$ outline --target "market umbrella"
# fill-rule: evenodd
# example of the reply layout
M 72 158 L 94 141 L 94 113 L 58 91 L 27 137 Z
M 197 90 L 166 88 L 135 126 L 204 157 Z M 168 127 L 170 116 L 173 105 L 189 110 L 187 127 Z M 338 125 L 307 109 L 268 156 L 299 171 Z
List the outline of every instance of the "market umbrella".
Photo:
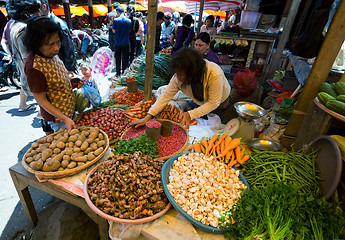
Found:
M 159 3 L 158 6 L 158 11 L 167 12 L 173 12 L 188 13 L 188 11 L 185 2 L 179 1 L 170 1 L 172 2 Z
M 237 0 L 226 2 L 222 2 L 222 0 L 220 1 L 205 1 L 204 8 L 204 10 L 209 10 L 216 11 L 220 10 L 221 11 L 229 11 L 238 9 L 243 3 L 243 0 Z M 199 11 L 200 7 L 200 1 L 185 1 L 185 4 L 189 12 L 192 12 Z
M 71 14 L 73 14 L 77 16 L 81 16 L 85 14 L 89 15 L 89 14 L 83 7 L 79 6 L 70 6 L 70 10 Z M 51 9 L 55 15 L 59 16 L 64 15 L 65 15 L 64 8 L 62 5 L 54 5 L 56 6 L 52 6 Z
M 148 9 L 148 7 L 147 6 L 143 6 L 139 4 L 129 4 L 135 8 L 135 11 L 147 11 Z M 120 4 L 123 8 L 124 6 L 125 12 L 126 10 L 128 5 L 126 4 Z
M 210 15 L 212 15 L 216 17 L 216 16 L 220 16 L 221 21 L 222 20 L 225 20 L 226 14 L 226 12 L 224 11 L 219 11 L 221 10 L 215 11 L 209 10 L 205 10 L 204 12 Z
M 0 11 L 6 16 L 7 16 L 7 13 L 6 8 L 2 7 L 0 7 Z
M 93 13 L 94 17 L 105 16 L 108 14 L 108 8 L 101 4 L 96 4 L 98 5 L 92 5 L 93 9 Z M 88 12 L 89 12 L 89 7 L 84 5 L 85 6 L 81 6 Z

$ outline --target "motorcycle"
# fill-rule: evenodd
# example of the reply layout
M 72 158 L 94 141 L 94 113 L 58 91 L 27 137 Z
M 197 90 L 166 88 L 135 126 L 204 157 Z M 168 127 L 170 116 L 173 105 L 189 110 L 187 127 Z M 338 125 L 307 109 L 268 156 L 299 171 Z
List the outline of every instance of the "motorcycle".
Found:
M 0 85 L 1 87 L 6 86 L 11 86 L 11 85 L 19 89 L 21 88 L 21 85 L 18 71 L 13 60 L 10 64 L 10 59 L 7 54 L 8 53 L 4 52 L 2 48 L 0 46 Z

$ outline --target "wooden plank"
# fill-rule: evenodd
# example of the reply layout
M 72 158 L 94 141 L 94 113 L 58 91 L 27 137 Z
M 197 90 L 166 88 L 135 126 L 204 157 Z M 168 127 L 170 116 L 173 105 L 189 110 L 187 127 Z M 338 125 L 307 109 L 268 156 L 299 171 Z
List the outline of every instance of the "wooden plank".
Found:
M 93 5 L 92 0 L 88 0 L 89 17 L 89 22 L 92 29 L 95 29 L 94 15 L 93 12 Z
M 63 2 L 62 0 L 65 14 L 65 20 L 69 28 L 71 29 L 73 28 L 72 24 L 71 15 L 70 8 L 70 4 L 69 0 L 63 0 Z
M 320 84 L 326 80 L 329 73 L 332 65 L 344 41 L 345 37 L 345 1 L 340 1 L 337 9 L 323 43 L 316 59 L 313 65 L 303 89 L 301 96 L 297 103 L 296 108 L 297 111 L 306 112 L 310 104 L 316 96 L 319 90 Z M 289 122 L 287 128 L 285 132 L 287 136 L 297 136 L 299 132 L 303 119 L 300 115 L 293 113 Z
M 276 51 L 271 60 L 270 67 L 268 71 L 267 78 L 268 79 L 273 79 L 274 74 L 279 64 L 282 53 L 289 38 L 290 32 L 292 28 L 299 6 L 301 2 L 301 0 L 294 0 L 292 3 L 284 28 L 277 47 Z M 262 79 L 265 80 L 267 80 L 266 79 Z
M 112 5 L 111 0 L 107 0 L 107 4 L 108 12 L 109 14 L 112 10 Z
M 202 18 L 204 6 L 205 0 L 201 0 L 200 2 L 199 15 L 198 23 L 197 32 L 197 36 L 200 32 L 200 29 L 202 25 Z
M 157 5 L 157 0 L 149 0 L 148 3 L 148 14 L 147 19 L 148 17 L 147 35 L 146 56 L 145 78 L 144 93 L 144 100 L 148 100 L 151 99 L 152 93 L 152 81 L 153 77 L 154 57 L 155 44 L 156 28 L 156 21 Z

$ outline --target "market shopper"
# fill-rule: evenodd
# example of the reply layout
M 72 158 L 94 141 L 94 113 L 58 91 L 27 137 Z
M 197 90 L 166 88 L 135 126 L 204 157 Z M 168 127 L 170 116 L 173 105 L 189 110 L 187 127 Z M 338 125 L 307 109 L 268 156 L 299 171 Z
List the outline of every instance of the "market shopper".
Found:
M 107 14 L 106 18 L 106 22 L 108 30 L 108 36 L 109 46 L 113 53 L 114 51 L 115 53 L 115 35 L 113 31 L 112 32 L 112 27 L 114 19 L 118 16 L 117 15 L 116 10 L 119 5 L 120 7 L 120 3 L 116 2 L 113 5 L 113 11 Z
M 206 32 L 211 35 L 216 35 L 217 33 L 217 29 L 213 26 L 214 24 L 214 16 L 212 15 L 208 15 L 206 19 L 205 24 L 201 26 L 200 31 L 201 32 Z
M 135 55 L 136 57 L 141 55 L 142 53 L 142 46 L 144 39 L 144 24 L 142 20 L 142 18 L 143 14 L 141 12 L 137 12 L 136 15 L 137 20 L 138 18 L 139 24 L 139 28 L 137 32 L 136 33 L 136 42 Z
M 81 54 L 84 61 L 87 59 L 87 54 L 86 56 L 88 46 L 92 44 L 93 41 L 91 36 L 87 33 L 81 30 L 72 30 L 72 37 L 75 42 L 76 42 L 78 51 L 80 51 L 80 55 Z
M 135 17 L 134 16 L 135 12 L 135 8 L 131 5 L 130 4 L 127 8 L 127 15 L 128 17 L 131 21 L 131 27 L 129 33 L 130 48 L 129 53 L 129 61 L 131 64 L 133 60 L 134 60 L 136 44 L 136 33 L 139 29 L 139 22 L 137 18 Z
M 28 22 L 27 27 L 23 39 L 24 44 L 30 52 L 25 63 L 25 72 L 30 89 L 35 99 L 39 104 L 42 117 L 47 121 L 50 126 L 55 132 L 62 128 L 66 127 L 69 131 L 75 127 L 75 122 L 71 119 L 74 113 L 75 105 L 75 100 L 67 70 L 62 62 L 57 55 L 60 47 L 60 28 L 52 19 L 45 15 L 41 15 L 31 18 Z
M 211 40 L 210 35 L 206 32 L 201 32 L 197 37 L 195 42 L 194 47 L 202 56 L 208 60 L 217 64 L 219 64 L 219 60 L 217 56 L 212 50 L 210 47 Z
M 163 21 L 164 17 L 164 13 L 160 11 L 158 13 L 157 11 L 156 22 L 156 28 L 155 45 L 155 49 L 154 53 L 158 53 L 161 49 L 160 39 L 161 31 L 161 26 L 164 20 Z
M 162 47 L 165 48 L 171 46 L 170 39 L 170 37 L 176 26 L 174 22 L 172 20 L 171 22 L 172 16 L 172 14 L 168 12 L 167 12 L 165 13 L 164 14 L 164 22 L 162 23 L 161 34 Z
M 171 51 L 172 56 L 178 49 L 189 46 L 195 35 L 194 31 L 191 27 L 192 22 L 193 24 L 193 20 L 192 15 L 189 14 L 185 15 L 182 21 L 182 26 L 177 26 L 174 30 L 170 37 L 170 41 L 173 46 L 172 53 Z
M 154 105 L 149 110 L 147 115 L 142 119 L 134 121 L 130 124 L 137 127 L 143 125 L 162 110 L 166 106 L 179 90 L 180 90 L 193 100 L 189 103 L 191 110 L 183 113 L 181 117 L 183 126 L 188 130 L 191 120 L 207 115 L 209 113 L 215 113 L 224 121 L 226 110 L 230 105 L 230 94 L 231 88 L 221 68 L 216 64 L 204 59 L 196 50 L 189 48 L 182 48 L 174 55 L 171 61 L 171 67 L 175 73 L 163 94 L 158 98 Z

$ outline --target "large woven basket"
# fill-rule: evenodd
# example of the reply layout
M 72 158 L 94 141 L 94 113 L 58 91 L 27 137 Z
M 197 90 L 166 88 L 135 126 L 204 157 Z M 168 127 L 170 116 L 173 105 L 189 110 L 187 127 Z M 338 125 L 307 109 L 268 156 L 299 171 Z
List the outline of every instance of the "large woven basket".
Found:
M 25 153 L 22 159 L 22 164 L 25 169 L 30 172 L 41 178 L 46 178 L 53 179 L 66 177 L 74 175 L 80 172 L 89 167 L 100 160 L 107 151 L 109 147 L 109 141 L 108 137 L 106 133 L 100 129 L 98 130 L 103 134 L 106 144 L 104 149 L 101 154 L 91 161 L 87 161 L 84 165 L 78 166 L 72 169 L 68 169 L 61 171 L 49 172 L 37 171 L 32 169 L 26 162 L 26 156 L 29 151 L 31 151 L 31 148 Z M 60 132 L 57 132 L 52 134 L 49 136 L 54 136 L 58 134 Z
M 185 143 L 180 150 L 177 151 L 173 154 L 163 157 L 159 157 L 160 159 L 165 160 L 166 160 L 176 155 L 181 153 L 187 146 L 189 142 L 189 136 L 188 134 L 183 128 L 181 124 L 177 123 L 177 122 L 166 119 L 154 119 L 152 120 L 159 121 L 168 121 L 173 123 L 174 124 L 178 125 L 180 127 L 185 131 L 186 135 L 186 141 Z M 122 140 L 125 135 L 129 130 L 133 128 L 134 127 L 129 127 L 129 128 L 125 130 L 123 134 L 121 135 L 120 140 Z

